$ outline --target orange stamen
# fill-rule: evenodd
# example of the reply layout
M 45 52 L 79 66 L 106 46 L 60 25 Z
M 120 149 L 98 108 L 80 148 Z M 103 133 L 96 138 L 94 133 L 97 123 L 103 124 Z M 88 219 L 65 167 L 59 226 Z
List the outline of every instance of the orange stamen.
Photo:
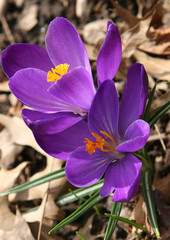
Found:
M 47 80 L 48 82 L 51 81 L 56 81 L 60 79 L 64 74 L 66 74 L 70 65 L 65 63 L 63 64 L 61 64 L 55 67 L 55 70 L 54 68 L 50 69 L 52 70 L 48 72 L 47 76 Z
M 87 138 L 86 137 L 84 143 L 86 143 L 86 148 L 85 150 L 91 155 L 92 155 L 98 147 L 99 149 L 100 147 L 101 151 L 105 152 L 116 151 L 116 146 L 118 146 L 113 138 L 108 133 L 104 131 L 99 131 L 108 138 L 114 143 L 112 144 L 106 140 L 107 139 L 101 137 L 99 134 L 93 133 L 92 134 L 94 138 L 95 136 L 96 142 L 94 142 L 90 140 Z

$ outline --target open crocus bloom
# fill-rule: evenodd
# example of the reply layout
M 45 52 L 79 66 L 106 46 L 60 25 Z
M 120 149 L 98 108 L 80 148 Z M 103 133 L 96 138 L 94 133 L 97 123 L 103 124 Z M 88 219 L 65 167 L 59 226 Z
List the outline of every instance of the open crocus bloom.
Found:
M 90 107 L 96 91 L 94 85 L 89 61 L 86 49 L 77 31 L 71 23 L 66 19 L 61 17 L 57 17 L 50 23 L 46 37 L 46 49 L 36 45 L 20 43 L 12 45 L 3 51 L 1 61 L 4 72 L 10 80 L 9 85 L 12 92 L 21 102 L 34 110 L 23 110 L 22 115 L 27 125 L 32 129 L 36 137 L 41 133 L 44 140 L 36 138 L 41 147 L 51 155 L 56 156 L 55 151 L 49 149 L 45 142 L 47 140 L 50 146 L 58 134 L 67 129 L 70 132 L 72 128 L 75 129 L 74 125 L 78 124 L 84 126 L 84 119 Z M 108 24 L 106 38 L 99 52 L 97 60 L 98 86 L 105 80 L 114 78 L 120 63 L 122 53 L 120 35 L 117 29 L 113 23 L 109 20 Z
M 90 109 L 88 117 L 88 124 L 91 135 L 89 138 L 89 131 L 87 131 L 87 136 L 84 140 L 84 145 L 73 151 L 67 161 L 66 166 L 66 174 L 69 181 L 74 185 L 80 187 L 91 185 L 100 179 L 105 172 L 104 180 L 104 184 L 99 194 L 103 197 L 106 197 L 115 190 L 112 201 L 129 201 L 137 191 L 140 183 L 141 171 L 140 172 L 142 162 L 131 153 L 140 150 L 145 144 L 149 136 L 150 130 L 148 123 L 139 119 L 143 111 L 145 105 L 148 92 L 148 83 L 145 71 L 142 65 L 138 64 L 135 64 L 130 67 L 124 89 L 121 104 L 119 110 L 119 102 L 117 93 L 115 87 L 114 82 L 109 80 L 104 81 L 99 88 L 95 96 Z

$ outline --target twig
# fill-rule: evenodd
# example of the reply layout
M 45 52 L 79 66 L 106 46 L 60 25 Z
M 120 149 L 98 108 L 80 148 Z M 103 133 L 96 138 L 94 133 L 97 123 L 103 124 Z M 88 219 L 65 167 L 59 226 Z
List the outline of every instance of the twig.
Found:
M 163 150 L 166 151 L 166 147 L 160 132 L 157 124 L 154 125 L 154 126 L 157 133 L 159 137 L 159 139 L 161 143 Z
M 3 16 L 2 14 L 0 19 L 2 23 L 3 28 L 11 44 L 14 44 L 15 42 L 14 38 L 11 32 L 8 24 L 5 17 L 4 18 L 4 14 Z
M 40 240 L 41 234 L 41 232 L 43 220 L 45 210 L 45 206 L 47 201 L 48 195 L 48 191 L 50 184 L 50 182 L 48 182 L 48 184 L 46 192 L 44 196 L 42 206 L 43 204 L 43 208 L 41 220 L 39 226 L 37 240 Z M 54 164 L 55 159 L 53 157 L 53 161 L 50 172 L 52 171 Z

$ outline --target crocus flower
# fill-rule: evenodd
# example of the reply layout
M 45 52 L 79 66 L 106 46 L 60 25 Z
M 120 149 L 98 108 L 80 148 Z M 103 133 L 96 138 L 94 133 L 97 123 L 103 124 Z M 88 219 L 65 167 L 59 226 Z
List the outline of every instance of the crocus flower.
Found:
M 88 117 L 88 124 L 91 135 L 89 138 L 89 131 L 87 131 L 87 136 L 84 140 L 84 144 L 80 147 L 72 152 L 66 163 L 66 174 L 69 181 L 74 185 L 78 187 L 88 186 L 96 182 L 104 175 L 104 183 L 99 194 L 104 198 L 114 191 L 113 197 L 113 201 L 129 201 L 137 191 L 140 183 L 141 171 L 140 171 L 142 162 L 131 153 L 141 149 L 145 144 L 149 136 L 150 130 L 148 123 L 139 119 L 143 111 L 146 101 L 148 90 L 148 83 L 145 71 L 142 65 L 138 64 L 133 64 L 129 70 L 122 97 L 121 104 L 119 110 L 119 104 L 117 92 L 113 81 L 107 80 L 102 83 L 95 96 L 90 109 Z
M 23 109 L 22 115 L 27 125 L 32 129 L 35 136 L 42 134 L 43 139 L 36 137 L 37 141 L 44 150 L 51 155 L 56 156 L 54 149 L 56 149 L 56 138 L 59 142 L 58 134 L 65 130 L 72 131 L 72 125 L 75 130 L 75 124 L 84 126 L 84 119 L 86 114 L 89 110 L 92 101 L 96 92 L 92 76 L 91 69 L 86 49 L 77 31 L 71 23 L 66 19 L 61 17 L 57 17 L 50 23 L 45 40 L 47 50 L 39 46 L 30 44 L 20 43 L 12 45 L 2 52 L 2 56 L 1 61 L 4 72 L 10 80 L 9 85 L 11 90 L 18 100 L 34 110 Z M 106 38 L 99 52 L 97 63 L 98 86 L 105 80 L 114 78 L 120 63 L 122 53 L 120 35 L 114 24 L 110 20 L 108 22 Z M 51 144 L 53 144 L 53 150 L 51 150 Z

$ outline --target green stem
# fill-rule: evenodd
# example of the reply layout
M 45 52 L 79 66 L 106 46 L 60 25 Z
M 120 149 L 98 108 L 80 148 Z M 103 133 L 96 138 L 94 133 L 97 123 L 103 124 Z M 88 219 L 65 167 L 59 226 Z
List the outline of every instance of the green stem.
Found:
M 160 235 L 158 227 L 157 219 L 156 215 L 156 211 L 154 201 L 152 186 L 152 180 L 153 170 L 150 166 L 150 165 L 151 164 L 142 166 L 142 173 L 141 182 L 143 193 L 144 198 L 147 210 L 148 215 L 153 229 L 155 233 L 157 238 L 160 238 Z M 146 150 L 146 148 L 144 148 L 143 147 L 142 152 L 146 159 L 147 157 L 147 163 L 149 163 L 149 159 Z

